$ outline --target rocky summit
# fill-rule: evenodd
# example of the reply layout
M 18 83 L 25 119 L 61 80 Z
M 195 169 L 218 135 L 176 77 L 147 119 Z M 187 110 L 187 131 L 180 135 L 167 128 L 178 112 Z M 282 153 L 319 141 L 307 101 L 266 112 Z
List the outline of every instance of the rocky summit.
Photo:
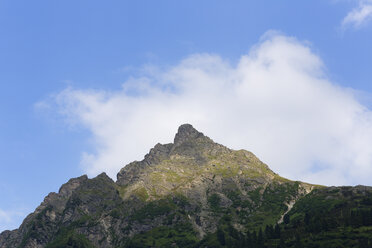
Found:
M 233 150 L 218 144 L 188 124 L 179 127 L 172 144 L 156 144 L 142 160 L 133 162 L 123 167 L 118 173 L 116 182 L 103 173 L 91 179 L 84 175 L 70 180 L 60 188 L 59 193 L 50 193 L 33 213 L 27 216 L 19 228 L 12 231 L 5 231 L 0 234 L 0 248 L 104 247 L 102 248 L 130 247 L 372 247 L 372 189 L 366 186 L 348 187 L 327 187 L 286 179 L 273 172 L 251 152 L 244 150 Z

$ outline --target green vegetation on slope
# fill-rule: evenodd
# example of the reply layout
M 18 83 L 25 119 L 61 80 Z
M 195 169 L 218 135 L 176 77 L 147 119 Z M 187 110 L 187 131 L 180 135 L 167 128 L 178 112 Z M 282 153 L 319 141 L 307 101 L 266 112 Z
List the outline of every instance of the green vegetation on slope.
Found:
M 91 243 L 84 235 L 80 234 L 78 234 L 71 229 L 62 229 L 58 235 L 54 240 L 54 241 L 48 244 L 45 248 L 94 248 L 94 247 Z
M 93 246 L 111 248 L 148 247 L 206 247 L 293 248 L 320 248 L 325 247 L 372 248 L 372 189 L 367 187 L 323 187 L 287 180 L 274 173 L 252 153 L 243 150 L 235 151 L 215 143 L 188 124 L 180 127 L 173 144 L 157 145 L 146 155 L 144 160 L 131 163 L 119 171 L 116 183 L 103 173 L 92 180 L 84 176 L 71 180 L 62 186 L 58 194 L 54 193 L 50 194 L 33 214 L 28 217 L 18 230 L 1 233 L 0 238 L 0 247 L 31 247 L 36 245 L 49 248 L 68 247 L 92 248 Z M 283 223 L 277 224 L 283 217 Z M 288 206 L 293 207 L 289 212 Z
M 127 248 L 167 247 L 178 247 L 182 248 L 195 247 L 198 241 L 197 235 L 190 224 L 186 223 L 187 224 L 179 224 L 172 227 L 165 226 L 161 226 L 154 228 L 150 231 L 135 235 L 124 247 Z
M 278 225 L 268 225 L 264 228 L 242 232 L 233 229 L 233 225 L 229 222 L 230 218 L 224 218 L 225 221 L 220 223 L 218 229 L 215 233 L 207 235 L 199 244 L 197 247 L 227 247 L 276 248 L 372 248 L 372 190 L 362 187 L 341 187 L 337 188 L 333 188 L 323 188 L 317 189 L 297 202 L 293 208 L 286 217 L 285 223 Z

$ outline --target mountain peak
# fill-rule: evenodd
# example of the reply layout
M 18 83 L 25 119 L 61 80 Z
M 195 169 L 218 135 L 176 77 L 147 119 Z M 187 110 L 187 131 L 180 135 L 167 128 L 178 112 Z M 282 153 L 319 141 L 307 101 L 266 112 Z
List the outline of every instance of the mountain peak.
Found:
M 306 216 L 309 210 L 308 204 L 314 203 L 314 210 L 320 200 L 325 207 L 333 206 L 335 201 L 346 199 L 344 209 L 335 208 L 334 212 L 336 217 L 341 213 L 351 214 L 349 206 L 362 211 L 358 216 L 363 216 L 368 206 L 370 189 L 360 186 L 353 188 L 331 188 L 323 190 L 318 186 L 288 180 L 274 173 L 252 153 L 244 150 L 233 150 L 216 143 L 188 123 L 179 127 L 173 143 L 155 145 L 142 161 L 134 161 L 121 169 L 115 182 L 103 173 L 89 180 L 87 176 L 72 179 L 61 187 L 59 193 L 50 193 L 35 212 L 28 216 L 18 230 L 0 233 L 0 248 L 11 247 L 67 247 L 71 244 L 75 247 L 139 247 L 215 247 L 218 239 L 216 231 L 221 229 L 224 235 L 230 235 L 230 227 L 240 229 L 233 229 L 234 237 L 227 236 L 231 241 L 249 236 L 248 231 L 275 225 L 287 215 L 298 214 L 296 222 L 282 223 L 274 228 L 285 231 L 283 237 L 289 237 L 287 244 L 293 243 L 292 228 L 291 223 L 299 223 L 303 228 L 302 216 Z M 265 241 L 273 243 L 270 247 L 277 246 L 280 237 Z M 301 201 L 312 189 L 317 189 L 311 197 Z M 323 225 L 310 219 L 316 228 Z M 237 247 L 243 243 L 237 242 L 227 247 Z M 324 213 L 310 212 L 316 216 Z M 370 231 L 367 226 L 366 233 Z
M 190 140 L 195 139 L 201 136 L 204 136 L 203 133 L 202 133 L 198 131 L 190 124 L 182 124 L 178 129 L 178 131 L 174 139 L 174 145 L 182 144 L 183 143 Z

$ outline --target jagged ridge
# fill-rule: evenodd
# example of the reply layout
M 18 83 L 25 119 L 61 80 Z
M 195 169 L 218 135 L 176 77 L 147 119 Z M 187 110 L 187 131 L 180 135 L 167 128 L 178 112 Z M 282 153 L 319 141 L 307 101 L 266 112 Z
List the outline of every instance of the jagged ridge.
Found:
M 242 232 L 278 222 L 286 211 L 289 203 L 301 199 L 315 188 L 322 187 L 300 182 L 294 182 L 281 177 L 273 172 L 252 153 L 244 150 L 232 150 L 215 142 L 188 124 L 179 127 L 173 143 L 163 145 L 158 143 L 143 160 L 131 163 L 121 169 L 117 176 L 117 182 L 113 181 L 104 173 L 92 179 L 83 176 L 69 181 L 61 187 L 58 194 L 50 193 L 36 210 L 26 218 L 18 230 L 1 232 L 0 239 L 0 247 L 56 247 L 69 242 L 82 247 L 130 247 L 146 233 L 166 233 L 173 232 L 172 237 L 166 241 L 181 247 L 187 247 L 183 242 L 195 244 L 208 234 L 214 233 L 228 215 L 230 225 Z M 151 242 L 146 239 L 140 242 Z

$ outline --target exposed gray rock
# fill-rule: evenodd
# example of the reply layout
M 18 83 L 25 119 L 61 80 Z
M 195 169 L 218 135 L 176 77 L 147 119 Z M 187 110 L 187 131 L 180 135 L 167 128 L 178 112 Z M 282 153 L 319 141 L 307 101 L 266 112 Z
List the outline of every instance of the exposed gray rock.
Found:
M 172 144 L 158 144 L 140 161 L 132 162 L 121 169 L 115 182 L 104 173 L 90 180 L 86 175 L 71 179 L 61 187 L 58 193 L 50 193 L 35 211 L 26 218 L 18 230 L 1 232 L 0 237 L 0 248 L 28 247 L 41 248 L 64 237 L 82 237 L 83 242 L 89 242 L 92 246 L 107 248 L 124 247 L 131 238 L 160 226 L 172 227 L 186 223 L 191 225 L 200 238 L 210 232 L 214 232 L 221 218 L 227 213 L 231 213 L 231 222 L 237 230 L 263 225 L 265 219 L 278 220 L 283 216 L 288 204 L 303 197 L 315 188 L 327 191 L 333 197 L 338 194 L 368 194 L 372 188 L 362 186 L 352 187 L 336 187 L 324 188 L 300 182 L 295 182 L 282 178 L 273 172 L 252 153 L 244 150 L 235 151 L 215 142 L 188 124 L 179 127 Z

